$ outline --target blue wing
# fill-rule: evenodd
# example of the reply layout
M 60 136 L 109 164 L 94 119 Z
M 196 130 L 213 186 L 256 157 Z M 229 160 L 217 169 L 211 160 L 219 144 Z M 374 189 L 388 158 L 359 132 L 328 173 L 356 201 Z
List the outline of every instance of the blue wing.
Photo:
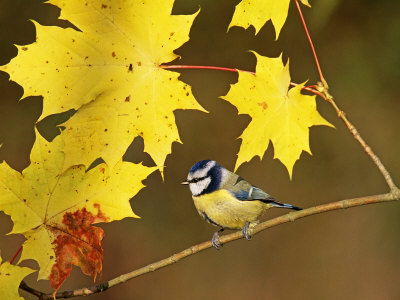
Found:
M 241 201 L 262 200 L 260 201 L 267 200 L 273 200 L 273 198 L 268 194 L 262 190 L 258 188 L 253 186 L 242 178 L 242 177 L 236 175 L 235 181 L 232 181 L 224 186 L 222 187 L 228 190 L 234 195 L 236 199 L 237 199 Z
M 258 188 L 253 186 L 241 177 L 237 175 L 232 173 L 229 179 L 221 188 L 229 191 L 234 195 L 237 200 L 242 201 L 251 201 L 258 200 L 276 207 L 293 209 L 296 210 L 301 210 L 301 208 L 288 204 L 281 203 L 267 193 L 262 190 Z

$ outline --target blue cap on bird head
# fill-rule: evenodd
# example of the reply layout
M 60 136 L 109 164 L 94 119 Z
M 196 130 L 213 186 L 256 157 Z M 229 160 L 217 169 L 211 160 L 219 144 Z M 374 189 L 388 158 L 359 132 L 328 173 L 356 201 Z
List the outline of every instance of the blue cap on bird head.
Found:
M 207 164 L 209 163 L 213 165 L 214 165 L 214 163 L 216 163 L 215 161 L 211 160 L 204 160 L 200 161 L 194 164 L 190 170 L 189 173 L 193 174 L 195 171 L 206 168 Z M 211 163 L 211 162 L 215 162 L 213 163 Z

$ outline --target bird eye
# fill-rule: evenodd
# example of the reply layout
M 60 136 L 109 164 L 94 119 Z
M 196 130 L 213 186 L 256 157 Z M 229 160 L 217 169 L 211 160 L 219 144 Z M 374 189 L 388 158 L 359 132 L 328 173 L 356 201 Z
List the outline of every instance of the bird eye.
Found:
M 192 183 L 196 183 L 203 180 L 207 178 L 207 176 L 203 176 L 205 177 L 195 178 L 194 178 L 187 182 Z

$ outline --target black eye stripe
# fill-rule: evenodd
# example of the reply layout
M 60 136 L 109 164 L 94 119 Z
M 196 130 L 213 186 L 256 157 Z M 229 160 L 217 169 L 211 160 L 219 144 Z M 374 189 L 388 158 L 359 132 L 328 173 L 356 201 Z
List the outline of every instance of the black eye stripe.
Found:
M 196 183 L 207 178 L 208 177 L 210 176 L 203 176 L 205 177 L 195 178 L 194 178 L 188 181 L 190 183 Z

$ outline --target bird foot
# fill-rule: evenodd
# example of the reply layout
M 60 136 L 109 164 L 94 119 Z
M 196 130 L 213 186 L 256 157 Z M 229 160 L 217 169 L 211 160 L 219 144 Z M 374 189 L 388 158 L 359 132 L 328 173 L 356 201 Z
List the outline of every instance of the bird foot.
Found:
M 250 223 L 248 222 L 246 222 L 244 228 L 243 226 L 242 231 L 243 237 L 247 239 L 247 240 L 251 240 L 252 237 L 249 235 L 248 231 Z
M 219 231 L 215 232 L 213 236 L 211 242 L 212 240 L 212 243 L 213 247 L 217 249 L 217 250 L 221 250 L 219 249 L 224 245 L 220 244 L 219 239 L 219 233 L 223 231 L 225 229 L 220 229 Z

